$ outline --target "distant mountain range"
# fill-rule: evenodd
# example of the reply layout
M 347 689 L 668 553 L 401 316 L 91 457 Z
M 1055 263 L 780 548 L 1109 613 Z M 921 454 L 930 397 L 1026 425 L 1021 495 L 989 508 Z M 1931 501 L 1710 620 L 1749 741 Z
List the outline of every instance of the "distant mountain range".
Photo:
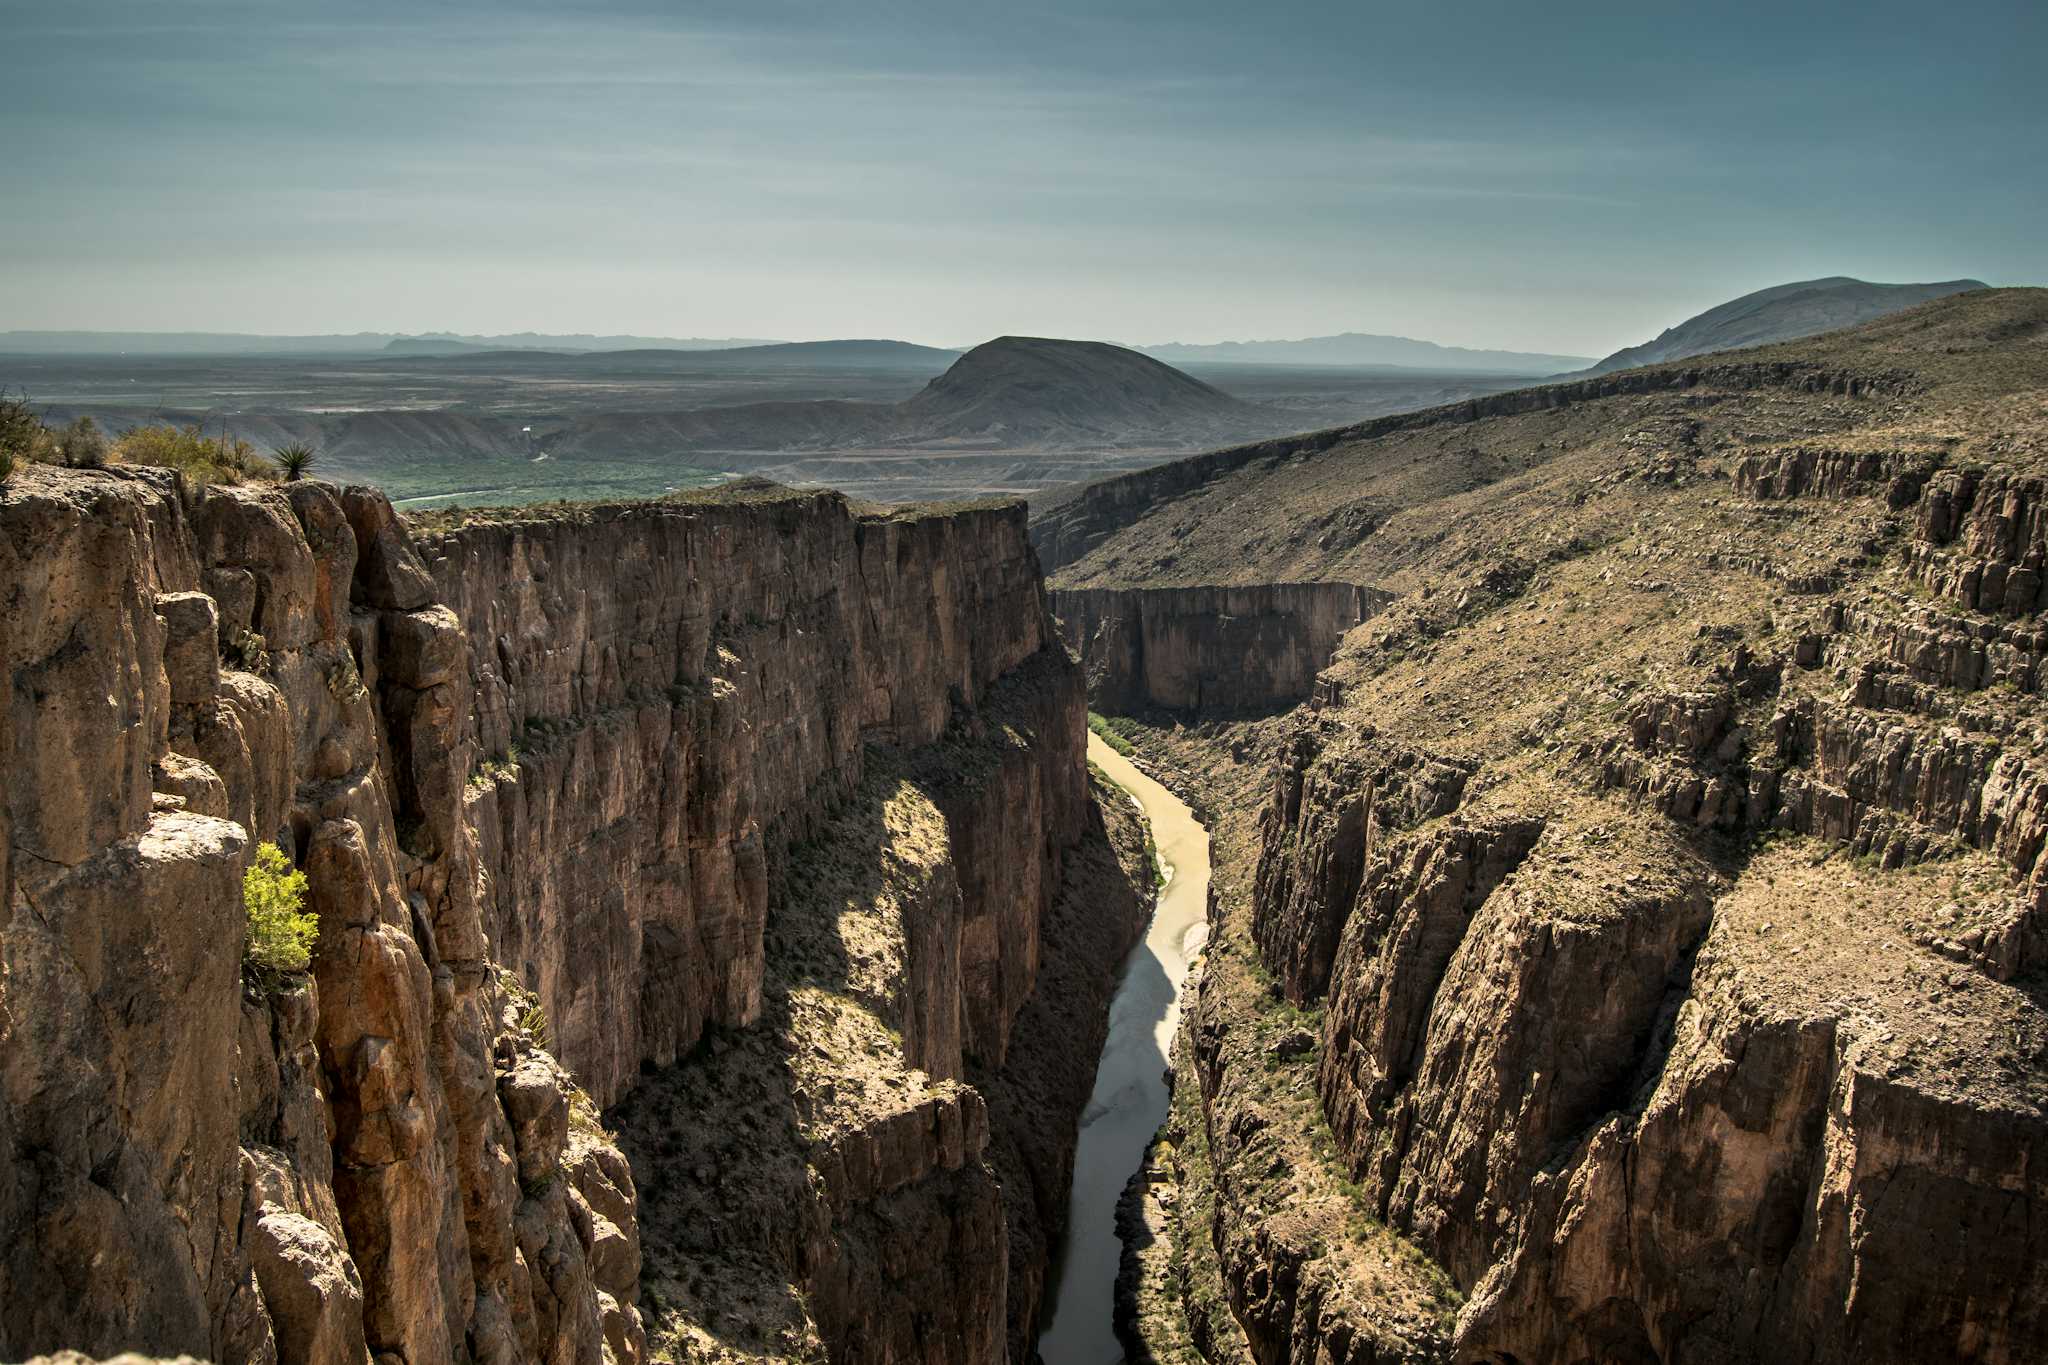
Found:
M 1979 280 L 1959 280 L 1935 283 L 1877 284 L 1846 277 L 1831 277 L 1766 288 L 1719 305 L 1661 333 L 1655 340 L 1615 352 L 1584 372 L 1598 374 L 1720 351 L 1797 339 L 1864 323 L 1933 299 L 1989 287 Z
M 666 356 L 685 352 L 700 360 L 715 352 L 734 366 L 841 368 L 906 362 L 948 364 L 965 350 L 886 340 L 779 341 L 756 338 L 668 338 L 627 335 L 518 333 L 492 335 L 440 332 L 283 335 L 201 332 L 126 332 L 17 330 L 0 332 L 0 354 L 155 357 L 208 356 L 385 356 L 402 359 L 474 360 L 493 364 L 513 354 L 604 357 L 607 363 L 662 365 Z M 1591 357 L 1449 347 L 1402 337 L 1349 333 L 1307 339 L 1189 344 L 1176 343 L 1126 348 L 1172 364 L 1207 363 L 1379 368 L 1538 376 L 1589 365 Z
M 234 333 L 13 330 L 0 333 L 0 353 L 48 355 L 169 356 L 352 355 L 390 351 L 399 354 L 453 354 L 478 351 L 545 350 L 568 352 L 641 349 L 700 351 L 774 344 L 761 338 L 693 339 L 526 333 L 492 336 L 433 333 L 416 334 L 370 333 L 289 336 Z
M 1236 341 L 1207 344 L 1167 343 L 1134 348 L 1152 357 L 1172 363 L 1233 363 L 1359 367 L 1387 367 L 1542 376 L 1586 366 L 1591 357 L 1453 347 L 1405 337 L 1354 332 L 1293 340 Z
M 961 354 L 887 341 L 792 343 L 761 348 L 735 366 L 753 373 L 780 363 L 817 370 L 875 365 L 896 372 L 928 364 L 935 377 L 920 391 L 899 403 L 838 398 L 762 401 L 654 411 L 603 409 L 554 419 L 437 411 L 242 412 L 234 418 L 236 433 L 267 449 L 298 440 L 318 445 L 334 469 L 360 468 L 388 458 L 433 458 L 450 453 L 530 457 L 539 450 L 554 458 L 672 458 L 702 451 L 744 466 L 746 454 L 831 450 L 1190 449 L 1297 429 L 1296 416 L 1284 409 L 1239 400 L 1150 357 L 1104 343 L 1004 336 Z M 531 363 L 535 371 L 554 375 L 589 363 L 608 376 L 642 363 L 659 373 L 668 353 L 650 349 L 588 356 L 499 351 L 416 357 L 419 366 L 465 370 L 474 364 L 501 375 L 509 364 Z M 198 412 L 97 409 L 97 415 L 114 431 L 148 420 L 199 420 Z
M 757 348 L 786 344 L 759 338 L 660 338 L 626 335 L 556 334 L 523 333 L 489 336 L 436 333 L 392 337 L 381 349 L 397 354 L 443 355 L 513 351 L 541 351 L 559 353 L 609 353 L 640 350 L 699 352 Z
M 534 348 L 475 347 L 423 350 L 407 347 L 403 355 L 442 369 L 484 368 L 497 372 L 521 365 L 557 373 L 588 369 L 610 372 L 657 372 L 683 369 L 695 375 L 724 369 L 762 371 L 782 369 L 809 370 L 877 369 L 941 371 L 960 357 L 962 352 L 891 340 L 853 339 L 709 347 L 653 346 L 614 350 L 581 352 Z

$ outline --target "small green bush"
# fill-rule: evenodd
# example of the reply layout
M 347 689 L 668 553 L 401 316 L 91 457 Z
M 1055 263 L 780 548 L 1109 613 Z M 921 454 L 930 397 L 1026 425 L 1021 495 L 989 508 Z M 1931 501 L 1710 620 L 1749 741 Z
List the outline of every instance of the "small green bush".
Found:
M 107 465 L 110 446 L 107 438 L 91 416 L 81 416 L 56 435 L 56 452 L 60 463 L 73 468 L 99 469 Z
M 552 1046 L 548 1017 L 544 1007 L 536 998 L 530 998 L 528 1003 L 524 1004 L 518 1016 L 518 1027 L 531 1036 L 535 1045 L 545 1050 L 551 1050 Z
M 25 397 L 15 398 L 0 393 L 0 480 L 10 476 L 18 461 L 46 460 L 54 456 L 53 439 Z
M 249 930 L 243 963 L 252 977 L 267 987 L 281 986 L 285 977 L 307 969 L 318 933 L 318 916 L 303 909 L 306 887 L 305 873 L 296 870 L 276 843 L 265 842 L 258 847 L 255 858 L 244 877 L 244 900 Z

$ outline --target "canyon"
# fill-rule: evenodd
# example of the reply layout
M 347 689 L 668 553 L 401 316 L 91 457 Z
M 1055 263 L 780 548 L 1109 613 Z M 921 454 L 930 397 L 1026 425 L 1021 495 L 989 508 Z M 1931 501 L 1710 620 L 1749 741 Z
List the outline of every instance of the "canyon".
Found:
M 20 465 L 0 485 L 1 740 L 0 1226 L 0 1357 L 140 1351 L 229 1362 L 678 1361 L 988 1365 L 1109 1356 L 1173 1364 L 2034 1360 L 2048 1300 L 2048 822 L 2040 691 L 2048 641 L 2048 295 L 1975 290 L 1820 337 L 1483 397 L 1128 473 L 1042 500 L 883 508 L 753 480 L 663 499 L 401 517 L 378 491 L 314 482 L 201 487 L 168 470 Z M 263 843 L 300 869 L 319 935 L 304 975 L 244 970 L 243 874 Z M 1158 912 L 1149 822 L 1110 778 L 1137 792 L 1174 874 Z
M 0 1355 L 135 1349 L 221 1361 L 833 1359 L 993 1362 L 1029 1351 L 1118 961 L 1143 929 L 1152 899 L 1142 827 L 1086 771 L 1080 672 L 1055 638 L 1018 505 L 857 514 L 841 496 L 747 484 L 692 498 L 406 526 L 378 492 L 317 484 L 199 488 L 167 470 L 24 467 L 0 486 L 0 644 L 13 700 L 1 715 L 6 987 L 0 1027 L 0 1224 Z M 241 876 L 258 842 L 276 842 L 303 873 L 320 934 L 306 976 L 244 981 Z

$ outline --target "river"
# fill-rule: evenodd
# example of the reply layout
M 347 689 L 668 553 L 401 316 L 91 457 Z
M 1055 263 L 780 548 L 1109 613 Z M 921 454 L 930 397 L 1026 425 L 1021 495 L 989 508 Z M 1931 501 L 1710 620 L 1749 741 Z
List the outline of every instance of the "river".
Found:
M 1128 956 L 1111 1006 L 1109 1029 L 1089 1104 L 1081 1117 L 1067 1235 L 1050 1321 L 1038 1343 L 1046 1365 L 1117 1365 L 1125 1356 L 1112 1328 L 1114 1289 L 1122 1252 L 1115 1228 L 1116 1205 L 1123 1189 L 1142 1162 L 1146 1146 L 1167 1115 L 1169 1098 L 1164 1075 L 1189 966 L 1205 941 L 1209 862 L 1209 835 L 1185 804 L 1091 732 L 1088 741 L 1088 758 L 1138 802 L 1149 824 L 1168 878 L 1145 937 Z

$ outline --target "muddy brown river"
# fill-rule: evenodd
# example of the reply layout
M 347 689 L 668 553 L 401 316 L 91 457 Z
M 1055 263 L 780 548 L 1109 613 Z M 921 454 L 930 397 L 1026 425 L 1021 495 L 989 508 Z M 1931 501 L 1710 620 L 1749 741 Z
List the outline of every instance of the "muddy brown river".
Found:
M 1164 1075 L 1188 971 L 1206 936 L 1206 901 L 1209 878 L 1209 837 L 1184 803 L 1091 733 L 1087 756 L 1137 801 L 1148 821 L 1168 878 L 1145 937 L 1127 958 L 1111 1007 L 1109 1030 L 1089 1104 L 1081 1117 L 1067 1235 L 1050 1320 L 1038 1343 L 1046 1365 L 1115 1365 L 1125 1357 L 1111 1324 L 1121 1249 L 1115 1226 L 1116 1205 L 1126 1183 L 1140 1166 L 1148 1142 L 1166 1117 L 1169 1098 Z

